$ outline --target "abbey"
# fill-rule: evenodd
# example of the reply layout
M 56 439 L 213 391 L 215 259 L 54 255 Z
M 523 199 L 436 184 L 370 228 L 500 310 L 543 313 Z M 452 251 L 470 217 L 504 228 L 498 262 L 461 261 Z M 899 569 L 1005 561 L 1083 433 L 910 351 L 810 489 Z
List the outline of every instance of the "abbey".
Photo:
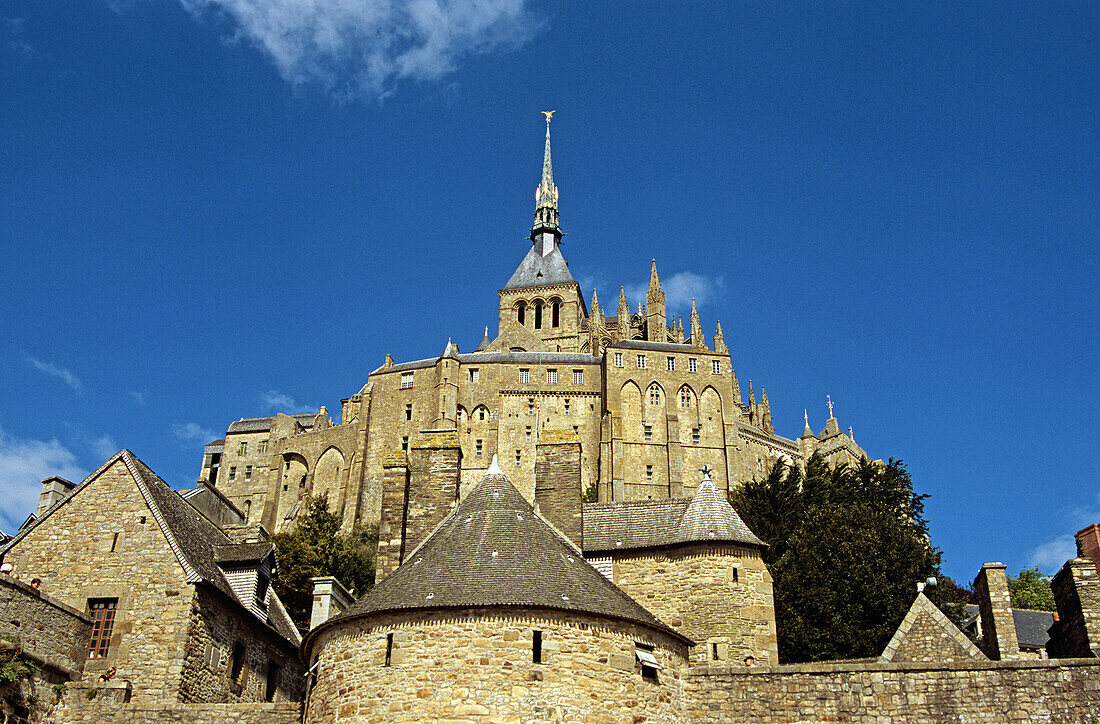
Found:
M 389 355 L 358 392 L 342 402 L 341 423 L 334 425 L 324 407 L 317 413 L 241 419 L 229 426 L 225 437 L 205 447 L 199 483 L 215 486 L 254 522 L 278 533 L 291 527 L 307 496 L 327 495 L 331 509 L 342 511 L 345 527 L 381 521 L 387 464 L 399 452 L 415 466 L 416 451 L 451 449 L 461 492 L 481 480 L 495 453 L 510 479 L 528 500 L 535 500 L 540 447 L 569 440 L 579 447 L 579 478 L 564 497 L 612 502 L 692 496 L 700 469 L 707 466 L 718 489 L 724 490 L 761 475 L 776 460 L 801 463 L 817 450 L 833 463 L 858 461 L 865 453 L 832 415 L 816 435 L 807 421 L 797 441 L 775 433 L 767 392 L 750 384 L 745 399 L 720 322 L 708 345 L 694 301 L 687 321 L 669 316 L 655 260 L 652 265 L 646 302 L 632 311 L 622 288 L 613 313 L 605 313 L 594 291 L 588 303 L 561 252 L 557 187 L 554 183 L 548 122 L 530 249 L 500 290 L 495 339 L 487 333 L 473 351 L 465 354 L 449 340 L 438 358 L 396 363 Z

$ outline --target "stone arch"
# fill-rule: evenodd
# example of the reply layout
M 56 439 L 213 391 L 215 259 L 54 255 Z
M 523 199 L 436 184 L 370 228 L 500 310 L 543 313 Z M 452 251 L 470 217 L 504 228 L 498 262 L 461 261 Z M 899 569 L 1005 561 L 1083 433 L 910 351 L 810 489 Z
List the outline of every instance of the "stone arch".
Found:
M 561 297 L 555 296 L 550 298 L 549 303 L 551 314 L 551 328 L 557 328 L 560 326 L 560 316 L 562 301 Z
M 477 404 L 470 413 L 470 423 L 487 423 L 491 421 L 491 412 L 485 404 Z
M 698 397 L 693 389 L 690 385 L 685 383 L 680 386 L 675 403 L 681 415 L 687 413 L 694 413 L 698 408 Z
M 315 497 L 327 494 L 329 510 L 338 513 L 343 506 L 343 495 L 347 474 L 346 458 L 341 450 L 334 445 L 328 447 L 320 456 L 314 468 L 312 490 L 311 494 Z
M 632 381 L 627 381 L 621 388 L 619 398 L 623 430 L 622 432 L 625 441 L 640 441 L 642 437 L 642 394 L 638 385 Z
M 285 452 L 282 457 L 279 475 L 279 487 L 277 491 L 278 504 L 275 513 L 275 523 L 276 533 L 287 529 L 288 518 L 293 518 L 302 496 L 306 491 L 306 486 L 310 470 L 307 459 L 298 452 Z
M 658 381 L 652 381 L 647 387 L 642 399 L 643 409 L 643 421 L 642 440 L 646 442 L 661 443 L 667 442 L 666 438 L 667 430 L 667 416 L 666 412 L 667 396 L 663 387 Z M 648 441 L 645 433 L 647 427 L 649 431 Z
M 531 305 L 533 308 L 533 329 L 542 329 L 543 325 L 543 314 L 545 303 L 541 298 L 532 299 Z
M 724 421 L 721 395 L 713 387 L 708 385 L 699 396 L 699 408 L 698 412 L 701 434 L 701 444 L 705 446 L 724 447 Z
M 456 422 L 461 423 L 468 420 L 468 412 L 465 407 L 461 405 L 457 405 L 456 410 Z
M 516 315 L 516 321 L 521 326 L 525 326 L 525 323 L 527 304 L 525 300 L 519 300 L 515 303 L 514 307 Z

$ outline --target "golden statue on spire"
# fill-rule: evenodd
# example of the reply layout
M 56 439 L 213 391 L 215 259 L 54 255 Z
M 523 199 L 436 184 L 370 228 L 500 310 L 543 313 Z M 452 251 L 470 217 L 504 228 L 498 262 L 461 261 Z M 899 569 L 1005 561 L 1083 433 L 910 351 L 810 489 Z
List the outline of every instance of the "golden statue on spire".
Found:
M 555 110 L 548 111 L 541 111 L 544 115 L 546 119 L 546 123 L 548 124 L 551 122 L 553 114 L 557 111 Z

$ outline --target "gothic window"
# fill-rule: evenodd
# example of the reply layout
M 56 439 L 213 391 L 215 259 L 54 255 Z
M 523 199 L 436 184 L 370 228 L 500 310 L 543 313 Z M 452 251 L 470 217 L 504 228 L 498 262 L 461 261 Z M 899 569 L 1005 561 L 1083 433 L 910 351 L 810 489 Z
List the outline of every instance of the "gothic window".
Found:
M 660 388 L 655 385 L 650 387 L 649 392 L 649 400 L 650 404 L 654 405 L 658 405 L 661 403 L 661 399 Z
M 518 375 L 518 379 L 519 383 L 524 384 L 529 383 L 530 369 L 520 369 Z
M 542 329 L 542 301 L 536 301 L 534 307 L 534 329 Z
M 583 370 L 573 370 L 573 384 L 583 384 Z
M 667 371 L 675 371 L 676 367 L 676 362 L 675 357 L 667 357 Z
M 689 358 L 689 372 L 693 373 L 697 372 L 697 360 L 694 358 Z
M 517 308 L 517 320 L 518 324 L 522 326 L 525 325 L 525 316 L 526 306 L 524 302 L 520 302 Z
M 117 598 L 112 599 L 95 599 L 89 600 L 89 613 L 93 622 L 88 655 L 88 659 L 102 659 L 107 657 L 117 606 Z
M 552 303 L 552 327 L 556 328 L 559 327 L 559 309 L 560 305 L 559 301 L 555 300 Z
M 614 354 L 614 367 L 623 367 L 623 354 L 618 352 Z
M 637 357 L 637 369 L 645 369 L 647 365 L 646 364 L 646 355 L 640 353 Z
M 413 387 L 413 383 L 414 377 L 413 372 L 402 372 L 400 379 L 400 389 L 409 389 Z
M 687 409 L 691 407 L 691 394 L 687 388 L 682 388 L 680 394 L 680 400 L 682 408 Z

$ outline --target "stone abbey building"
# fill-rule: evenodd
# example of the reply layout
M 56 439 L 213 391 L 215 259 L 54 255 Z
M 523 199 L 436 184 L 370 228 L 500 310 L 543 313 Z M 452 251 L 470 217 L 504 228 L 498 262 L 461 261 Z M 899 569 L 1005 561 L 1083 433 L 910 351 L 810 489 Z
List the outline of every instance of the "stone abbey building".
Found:
M 563 255 L 548 125 L 529 250 L 500 291 L 495 339 L 488 332 L 472 352 L 464 353 L 449 340 L 438 358 L 396 363 L 389 355 L 358 392 L 342 402 L 340 424 L 334 424 L 323 407 L 318 413 L 242 419 L 230 424 L 225 437 L 205 447 L 199 482 L 218 487 L 252 522 L 278 533 L 292 524 L 306 497 L 327 494 L 331 509 L 343 512 L 345 527 L 381 520 L 387 467 L 399 452 L 413 468 L 443 449 L 460 472 L 460 489 L 480 481 L 495 453 L 509 478 L 529 500 L 535 500 L 538 463 L 543 446 L 575 444 L 579 451 L 579 480 L 559 495 L 613 502 L 690 497 L 698 483 L 696 471 L 708 466 L 720 491 L 760 475 L 776 460 L 801 463 L 817 450 L 833 463 L 858 461 L 865 453 L 831 415 L 816 435 L 807 424 L 797 441 L 776 434 L 766 390 L 743 392 L 720 323 L 708 344 L 693 301 L 689 320 L 670 318 L 654 260 L 645 304 L 632 311 L 621 288 L 616 310 L 606 314 L 595 295 L 587 302 Z

